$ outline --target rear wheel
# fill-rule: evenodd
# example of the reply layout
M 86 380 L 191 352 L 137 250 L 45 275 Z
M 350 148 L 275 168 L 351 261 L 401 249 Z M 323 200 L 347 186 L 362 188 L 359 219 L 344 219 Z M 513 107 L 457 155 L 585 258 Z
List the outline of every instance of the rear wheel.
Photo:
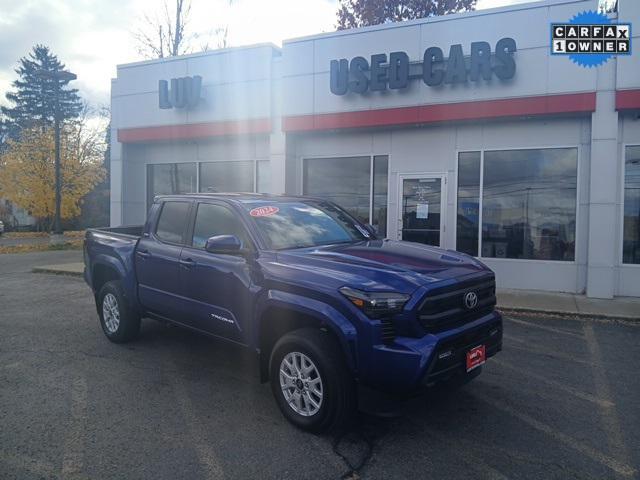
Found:
M 123 294 L 121 283 L 118 281 L 109 281 L 100 290 L 97 297 L 100 322 L 104 333 L 110 341 L 117 343 L 122 343 L 130 341 L 134 339 L 138 336 L 140 328 L 140 318 L 129 306 Z
M 343 359 L 342 352 L 336 342 L 328 333 L 313 329 L 300 329 L 287 334 L 278 341 L 272 352 L 270 366 L 270 378 L 272 390 L 279 407 L 285 417 L 292 423 L 302 429 L 315 432 L 325 431 L 339 425 L 343 426 L 350 422 L 355 411 L 356 401 L 354 382 Z

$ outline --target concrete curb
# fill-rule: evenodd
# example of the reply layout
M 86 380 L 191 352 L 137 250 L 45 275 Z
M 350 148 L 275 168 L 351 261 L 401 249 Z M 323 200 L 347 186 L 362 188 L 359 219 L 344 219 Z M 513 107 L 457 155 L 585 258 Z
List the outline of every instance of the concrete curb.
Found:
M 76 277 L 83 277 L 83 270 L 79 271 L 74 268 L 66 268 L 62 266 L 43 266 L 41 267 L 36 267 L 32 268 L 32 273 L 42 273 L 60 275 Z
M 546 309 L 538 309 L 526 307 L 516 307 L 512 306 L 508 307 L 502 307 L 499 305 L 495 308 L 503 314 L 530 314 L 545 315 L 565 318 L 580 319 L 593 319 L 600 320 L 623 321 L 627 322 L 640 323 L 640 317 L 621 315 L 583 312 L 554 310 Z

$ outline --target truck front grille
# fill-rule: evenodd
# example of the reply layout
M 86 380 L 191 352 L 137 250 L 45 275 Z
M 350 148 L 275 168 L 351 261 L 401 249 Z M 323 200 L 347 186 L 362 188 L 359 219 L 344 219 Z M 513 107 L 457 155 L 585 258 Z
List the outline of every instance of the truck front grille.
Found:
M 396 331 L 394 323 L 391 318 L 381 318 L 381 338 L 384 343 L 392 343 L 395 339 L 396 335 Z
M 427 332 L 433 333 L 457 327 L 492 312 L 496 304 L 495 287 L 495 280 L 493 276 L 486 276 L 479 279 L 468 280 L 449 287 L 436 288 L 427 295 L 418 309 L 418 319 Z M 477 304 L 470 308 L 465 304 L 465 297 L 472 292 L 477 296 Z

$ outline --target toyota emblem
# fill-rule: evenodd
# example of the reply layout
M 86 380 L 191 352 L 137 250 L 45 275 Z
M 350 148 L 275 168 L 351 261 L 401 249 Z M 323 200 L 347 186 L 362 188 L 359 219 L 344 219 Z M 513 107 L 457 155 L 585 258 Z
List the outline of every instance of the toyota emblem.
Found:
M 465 294 L 464 299 L 464 303 L 466 308 L 470 310 L 476 307 L 478 302 L 478 297 L 476 293 L 474 292 L 469 292 Z

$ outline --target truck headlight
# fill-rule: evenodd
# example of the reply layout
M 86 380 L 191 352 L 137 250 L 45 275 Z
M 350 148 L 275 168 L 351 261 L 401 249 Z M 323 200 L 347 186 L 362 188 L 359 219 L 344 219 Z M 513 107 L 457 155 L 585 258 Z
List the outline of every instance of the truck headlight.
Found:
M 342 286 L 339 290 L 343 295 L 370 318 L 377 319 L 395 314 L 401 312 L 404 306 L 411 296 L 394 292 L 366 292 Z

